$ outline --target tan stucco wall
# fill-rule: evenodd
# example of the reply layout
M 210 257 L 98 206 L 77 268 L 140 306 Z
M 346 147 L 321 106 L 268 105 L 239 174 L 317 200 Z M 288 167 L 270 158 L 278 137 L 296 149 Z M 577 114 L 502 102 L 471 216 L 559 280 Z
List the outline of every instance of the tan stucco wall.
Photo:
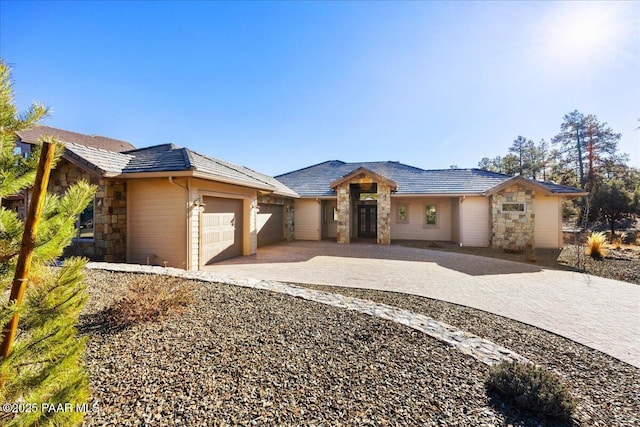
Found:
M 535 196 L 535 247 L 540 248 L 561 248 L 563 244 L 562 239 L 562 198 L 555 196 L 548 196 L 537 194 Z
M 451 198 L 415 197 L 409 198 L 397 196 L 391 198 L 391 238 L 401 240 L 431 240 L 448 241 L 452 240 L 452 205 Z M 436 226 L 425 225 L 425 207 L 428 205 L 436 205 Z M 408 222 L 399 222 L 397 216 L 398 207 L 402 205 L 407 206 L 408 212 Z
M 468 196 L 461 199 L 459 203 L 460 228 L 459 233 L 459 242 L 465 246 L 478 247 L 486 247 L 489 245 L 490 229 L 490 211 L 489 198 L 482 196 Z
M 128 227 L 127 262 L 132 263 L 158 265 L 164 265 L 186 269 L 187 239 L 186 231 L 187 219 L 187 202 L 185 191 L 171 183 L 166 179 L 133 179 L 128 181 L 127 185 Z

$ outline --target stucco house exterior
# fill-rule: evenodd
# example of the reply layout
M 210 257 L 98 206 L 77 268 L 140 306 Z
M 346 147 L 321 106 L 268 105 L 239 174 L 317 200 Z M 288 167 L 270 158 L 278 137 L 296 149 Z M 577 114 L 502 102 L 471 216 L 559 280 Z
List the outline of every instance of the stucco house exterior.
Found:
M 587 194 L 579 189 L 476 169 L 425 170 L 397 162 L 375 162 L 349 163 L 333 160 L 281 175 L 275 177 L 301 196 L 295 200 L 295 239 L 306 240 L 336 239 L 340 243 L 347 243 L 356 238 L 374 239 L 379 244 L 389 244 L 394 239 L 450 241 L 467 246 L 522 249 L 529 248 L 562 248 L 562 200 Z
M 292 218 L 293 202 L 297 194 L 275 179 L 247 168 L 207 156 L 171 144 L 135 149 L 129 144 L 118 151 L 73 142 L 92 143 L 80 134 L 53 132 L 51 128 L 38 127 L 31 131 L 35 144 L 41 133 L 56 136 L 66 145 L 63 157 L 51 174 L 49 191 L 60 195 L 69 186 L 83 178 L 98 187 L 93 203 L 78 221 L 78 234 L 69 249 L 69 254 L 83 255 L 95 260 L 160 265 L 196 270 L 209 263 L 236 256 L 255 254 L 258 246 L 293 239 L 293 224 L 286 218 Z M 26 144 L 25 139 L 23 134 L 19 142 Z
M 366 239 L 379 244 L 389 244 L 393 240 L 451 241 L 462 245 L 501 248 L 558 248 L 562 246 L 562 200 L 587 194 L 578 189 L 475 169 L 426 170 L 392 161 L 352 163 L 333 160 L 274 177 L 172 144 L 165 144 L 137 149 L 127 142 L 40 126 L 18 134 L 18 148 L 27 153 L 42 134 L 54 136 L 65 143 L 65 153 L 50 177 L 49 191 L 59 194 L 83 178 L 98 187 L 93 203 L 78 218 L 77 235 L 67 252 L 100 261 L 161 265 L 196 270 L 208 264 L 238 256 L 256 254 L 258 247 L 282 241 L 334 239 L 344 245 L 355 239 Z M 29 192 L 2 201 L 3 206 L 25 213 Z

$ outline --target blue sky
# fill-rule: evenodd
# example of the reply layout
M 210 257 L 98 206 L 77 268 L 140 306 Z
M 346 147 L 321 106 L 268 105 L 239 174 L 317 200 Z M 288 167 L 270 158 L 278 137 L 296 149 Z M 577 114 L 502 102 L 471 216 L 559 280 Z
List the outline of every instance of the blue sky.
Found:
M 24 110 L 34 99 L 51 106 L 53 114 L 44 124 L 69 130 L 127 140 L 139 147 L 169 142 L 274 175 L 332 159 L 348 161 L 396 160 L 422 168 L 475 167 L 481 158 L 505 154 L 516 136 L 550 140 L 559 130 L 563 115 L 574 110 L 595 114 L 623 136 L 619 149 L 630 154 L 632 166 L 640 166 L 640 41 L 640 2 L 204 2 L 106 2 L 0 1 L 0 56 L 13 67 L 17 105 Z

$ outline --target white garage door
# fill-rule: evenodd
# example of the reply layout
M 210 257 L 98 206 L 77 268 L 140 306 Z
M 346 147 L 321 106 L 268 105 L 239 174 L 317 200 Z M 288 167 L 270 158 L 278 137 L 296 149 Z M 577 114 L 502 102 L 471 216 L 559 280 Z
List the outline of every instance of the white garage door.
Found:
M 242 229 L 243 221 L 242 215 L 243 209 L 243 200 L 212 197 L 204 197 L 205 206 L 201 225 L 202 229 L 201 236 L 202 242 L 201 263 L 204 265 L 242 255 L 243 243 Z
M 267 204 L 259 204 L 259 211 L 257 217 L 257 226 L 258 234 L 257 243 L 259 247 L 283 241 L 284 237 L 283 206 L 281 205 Z

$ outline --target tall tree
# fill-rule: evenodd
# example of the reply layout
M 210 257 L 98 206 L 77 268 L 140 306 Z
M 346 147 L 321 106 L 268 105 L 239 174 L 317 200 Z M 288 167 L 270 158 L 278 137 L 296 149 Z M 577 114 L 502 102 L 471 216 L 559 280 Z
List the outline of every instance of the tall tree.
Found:
M 535 146 L 532 140 L 528 140 L 522 136 L 518 136 L 513 142 L 509 150 L 518 160 L 518 173 L 522 176 L 535 178 L 532 174 L 532 167 L 534 162 Z
M 553 144 L 559 146 L 559 150 L 561 166 L 569 166 L 577 169 L 578 180 L 581 188 L 584 188 L 584 166 L 583 149 L 585 133 L 584 124 L 584 115 L 576 110 L 567 114 L 563 117 L 563 121 L 560 127 L 560 132 L 552 140 Z
M 561 126 L 561 132 L 553 138 L 552 142 L 559 147 L 559 152 L 561 156 L 561 164 L 577 168 L 580 187 L 589 191 L 594 190 L 601 168 L 605 165 L 623 160 L 625 155 L 618 154 L 618 143 L 622 135 L 613 131 L 606 122 L 602 124 L 594 114 L 584 115 L 575 111 L 564 116 Z
M 0 394 L 0 402 L 47 403 L 69 403 L 73 405 L 85 403 L 89 396 L 88 379 L 81 360 L 85 340 L 78 339 L 75 327 L 79 313 L 86 300 L 86 295 L 82 281 L 82 271 L 86 261 L 82 259 L 69 259 L 54 273 L 49 267 L 54 259 L 58 259 L 74 235 L 76 220 L 94 195 L 95 188 L 84 181 L 69 188 L 63 196 L 48 195 L 38 229 L 24 303 L 19 307 L 8 302 L 0 302 L 0 324 L 5 325 L 18 310 L 21 314 L 18 335 L 10 353 L 0 360 L 0 373 L 6 380 Z M 25 114 L 19 114 L 14 104 L 13 89 L 9 68 L 0 58 L 0 197 L 5 197 L 32 186 L 35 175 L 34 170 L 39 154 L 38 149 L 27 160 L 14 153 L 16 132 L 28 128 L 47 114 L 47 108 L 35 103 Z M 24 225 L 15 212 L 0 207 L 0 285 L 4 291 L 12 281 L 20 248 Z M 0 425 L 13 426 L 73 426 L 82 423 L 82 412 L 45 412 L 38 410 L 29 412 L 5 412 L 0 415 Z M 59 146 L 57 157 L 63 152 Z
M 594 188 L 602 167 L 609 161 L 616 162 L 620 160 L 617 150 L 618 143 L 621 137 L 621 133 L 616 133 L 605 123 L 600 123 L 595 115 L 591 114 L 584 117 L 584 122 L 583 126 L 585 129 L 584 150 L 587 166 L 587 170 L 585 188 L 590 191 Z
M 535 149 L 535 162 L 534 173 L 536 176 L 538 172 L 542 172 L 542 180 L 547 181 L 550 166 L 554 160 L 555 156 L 551 149 L 550 150 L 549 143 L 543 138 L 538 144 Z

